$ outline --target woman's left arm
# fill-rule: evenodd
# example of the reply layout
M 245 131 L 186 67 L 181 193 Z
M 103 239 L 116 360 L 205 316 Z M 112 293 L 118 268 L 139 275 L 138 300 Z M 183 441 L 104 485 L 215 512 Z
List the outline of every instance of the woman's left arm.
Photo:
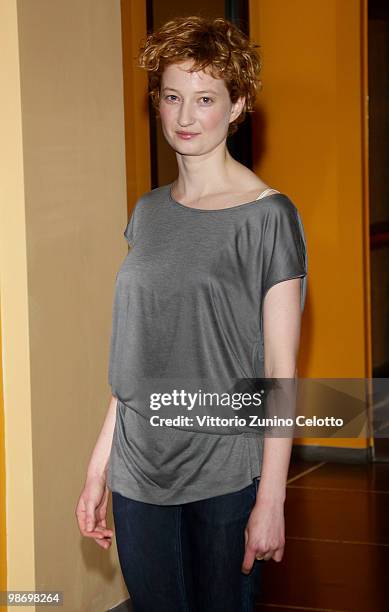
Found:
M 276 561 L 282 561 L 285 543 L 284 505 L 286 494 L 286 484 L 293 440 L 292 436 L 280 438 L 265 437 L 264 442 L 262 466 L 256 502 L 247 524 L 245 534 L 246 550 L 242 566 L 243 573 L 249 573 L 256 557 L 261 557 L 267 560 L 272 558 Z M 264 369 L 266 378 L 278 378 L 295 379 L 297 372 L 296 364 L 300 340 L 301 317 L 300 292 L 301 279 L 297 278 L 280 282 L 271 287 L 265 296 L 263 309 L 264 345 Z

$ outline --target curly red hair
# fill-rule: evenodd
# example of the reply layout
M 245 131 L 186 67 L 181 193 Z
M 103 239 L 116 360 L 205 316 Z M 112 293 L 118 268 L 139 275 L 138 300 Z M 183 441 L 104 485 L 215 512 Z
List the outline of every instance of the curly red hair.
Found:
M 168 21 L 154 32 L 149 34 L 140 46 L 138 57 L 138 66 L 148 71 L 149 79 L 149 93 L 153 106 L 158 113 L 160 98 L 160 90 L 162 74 L 167 65 L 193 60 L 190 72 L 205 70 L 215 78 L 223 78 L 233 104 L 241 97 L 245 96 L 245 103 L 241 113 L 229 126 L 228 135 L 233 134 L 238 128 L 238 124 L 244 121 L 246 113 L 253 112 L 256 94 L 263 87 L 259 77 L 263 62 L 255 49 L 261 47 L 249 40 L 246 34 L 231 22 L 221 17 L 214 19 L 198 16 L 180 17 Z

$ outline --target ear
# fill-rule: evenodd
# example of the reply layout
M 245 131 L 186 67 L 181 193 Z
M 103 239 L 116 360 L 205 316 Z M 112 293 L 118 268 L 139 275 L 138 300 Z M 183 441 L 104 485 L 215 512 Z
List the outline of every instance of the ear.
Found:
M 246 97 L 242 96 L 232 105 L 231 110 L 230 119 L 229 123 L 233 122 L 241 113 L 244 107 L 245 102 L 245 98 Z

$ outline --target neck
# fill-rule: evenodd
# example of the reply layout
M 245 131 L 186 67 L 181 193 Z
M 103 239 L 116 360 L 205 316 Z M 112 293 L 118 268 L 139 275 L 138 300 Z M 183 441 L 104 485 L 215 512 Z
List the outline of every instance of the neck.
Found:
M 192 202 L 211 194 L 221 192 L 225 189 L 225 185 L 231 182 L 234 171 L 238 169 L 239 164 L 230 154 L 224 141 L 217 148 L 212 151 L 200 156 L 186 156 L 177 154 L 178 176 L 172 186 L 172 190 L 177 194 Z

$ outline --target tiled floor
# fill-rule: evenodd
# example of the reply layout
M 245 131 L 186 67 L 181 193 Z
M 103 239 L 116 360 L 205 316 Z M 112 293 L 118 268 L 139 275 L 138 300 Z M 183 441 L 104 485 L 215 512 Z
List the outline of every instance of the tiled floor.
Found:
M 282 563 L 270 561 L 262 565 L 261 594 L 255 612 L 307 612 L 389 612 L 389 463 L 357 464 L 293 461 L 290 467 L 285 509 L 286 525 L 286 545 Z

